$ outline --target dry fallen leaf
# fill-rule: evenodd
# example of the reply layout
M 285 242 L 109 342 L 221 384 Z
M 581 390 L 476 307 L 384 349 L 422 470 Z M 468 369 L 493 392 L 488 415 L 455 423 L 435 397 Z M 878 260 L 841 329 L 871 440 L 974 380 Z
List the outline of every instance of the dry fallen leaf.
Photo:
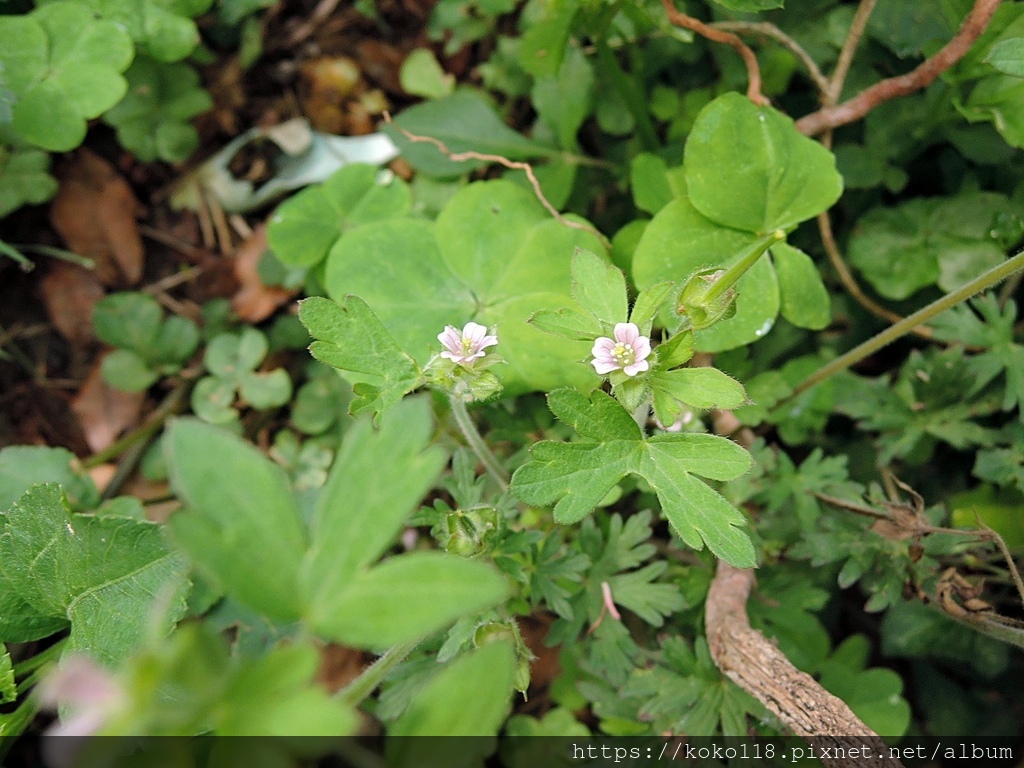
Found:
M 64 262 L 54 262 L 39 284 L 40 294 L 50 320 L 65 338 L 74 343 L 86 342 L 94 339 L 92 317 L 93 307 L 106 294 L 95 273 L 80 266 Z
M 50 208 L 50 220 L 71 251 L 95 261 L 97 277 L 106 285 L 136 285 L 142 277 L 144 249 L 136 220 L 140 205 L 128 184 L 109 163 L 91 151 L 81 148 L 60 174 L 60 188 Z
M 126 430 L 137 425 L 145 397 L 145 392 L 127 393 L 110 386 L 102 377 L 101 372 L 102 359 L 98 359 L 78 393 L 71 402 L 71 408 L 76 415 L 82 428 L 86 441 L 93 452 L 101 451 L 108 447 Z
M 268 248 L 266 238 L 266 225 L 260 225 L 254 232 L 237 250 L 234 255 L 235 276 L 241 286 L 232 299 L 232 308 L 239 318 L 245 322 L 258 323 L 270 316 L 279 307 L 299 293 L 279 287 L 269 287 L 263 284 L 258 273 L 259 261 Z

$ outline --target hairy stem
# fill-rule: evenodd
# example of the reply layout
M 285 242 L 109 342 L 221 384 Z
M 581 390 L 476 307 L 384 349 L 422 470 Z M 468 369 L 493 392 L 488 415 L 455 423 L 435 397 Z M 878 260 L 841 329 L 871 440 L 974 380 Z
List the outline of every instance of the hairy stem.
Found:
M 361 702 L 371 695 L 393 669 L 399 664 L 422 642 L 423 638 L 418 638 L 408 642 L 398 644 L 389 649 L 347 686 L 337 693 L 337 698 L 353 707 L 357 707 Z
M 1013 257 L 957 289 L 915 312 L 837 358 L 821 368 L 798 385 L 789 397 L 798 395 L 835 374 L 852 366 L 941 313 L 976 294 L 989 288 L 1024 268 L 1024 250 Z
M 509 475 L 497 458 L 486 444 L 469 414 L 464 401 L 457 396 L 451 396 L 450 401 L 453 415 L 458 426 L 470 447 L 484 466 L 486 470 L 503 491 L 509 488 Z

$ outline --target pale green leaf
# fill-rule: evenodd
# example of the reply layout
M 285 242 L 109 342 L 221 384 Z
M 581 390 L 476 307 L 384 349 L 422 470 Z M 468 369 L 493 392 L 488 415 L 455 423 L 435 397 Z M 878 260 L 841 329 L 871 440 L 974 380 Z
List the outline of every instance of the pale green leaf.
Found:
M 781 313 L 784 318 L 796 326 L 820 331 L 831 323 L 831 308 L 830 297 L 818 270 L 809 256 L 802 251 L 787 244 L 781 243 L 771 247 L 771 255 L 773 260 L 781 294 Z
M 572 295 L 581 307 L 605 323 L 612 324 L 624 322 L 627 314 L 627 296 L 625 279 L 621 271 L 604 258 L 584 249 L 578 249 L 573 256 L 571 264 L 572 284 Z
M 1024 38 L 1016 37 L 1002 40 L 996 43 L 990 50 L 985 60 L 1002 73 L 1017 77 L 1024 77 Z

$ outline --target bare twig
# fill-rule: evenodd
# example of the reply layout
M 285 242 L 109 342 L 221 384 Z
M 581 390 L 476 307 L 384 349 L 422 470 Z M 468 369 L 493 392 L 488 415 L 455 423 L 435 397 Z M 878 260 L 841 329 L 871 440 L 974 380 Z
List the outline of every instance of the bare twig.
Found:
M 671 23 L 694 32 L 711 41 L 725 44 L 733 47 L 742 58 L 748 72 L 748 84 L 747 95 L 750 100 L 759 105 L 768 105 L 768 100 L 761 92 L 761 75 L 756 57 L 752 50 L 735 34 L 715 28 L 674 8 L 673 0 L 663 0 L 663 5 Z
M 861 0 L 839 55 L 836 66 L 825 90 L 826 98 L 826 106 L 832 106 L 838 103 L 847 76 L 857 47 L 862 37 L 871 14 L 878 0 Z
M 929 85 L 964 56 L 988 25 L 1001 0 L 977 0 L 957 33 L 944 47 L 909 73 L 880 81 L 846 102 L 832 106 L 827 106 L 798 120 L 795 127 L 806 135 L 813 136 L 860 119 L 883 102 L 912 93 Z
M 810 78 L 821 93 L 826 93 L 829 87 L 829 82 L 814 59 L 810 55 L 797 41 L 788 35 L 775 25 L 769 22 L 755 22 L 733 21 L 731 22 L 719 22 L 708 25 L 714 29 L 741 34 L 754 34 L 773 39 L 795 55 L 805 68 Z
M 388 112 L 383 112 L 385 122 L 393 125 L 408 140 L 415 143 L 427 143 L 434 146 L 453 162 L 479 161 L 480 162 L 495 163 L 512 170 L 520 170 L 524 172 L 538 200 L 544 207 L 558 222 L 567 227 L 588 232 L 596 236 L 607 245 L 609 241 L 603 234 L 591 225 L 573 221 L 562 215 L 546 198 L 531 165 L 525 162 L 510 160 L 502 156 L 475 152 L 476 151 L 454 152 L 436 137 L 417 135 L 395 124 Z
M 815 737 L 815 746 L 843 747 L 842 755 L 850 753 L 853 746 L 871 746 L 870 757 L 861 751 L 852 751 L 858 758 L 822 758 L 822 762 L 831 768 L 852 768 L 856 766 L 875 766 L 883 768 L 898 768 L 902 763 L 888 757 L 889 751 L 882 739 L 861 722 L 843 701 L 827 691 L 809 675 L 795 668 L 771 641 L 750 626 L 746 606 L 754 581 L 753 570 L 736 568 L 720 560 L 708 594 L 705 613 L 707 637 L 712 657 L 722 673 L 760 701 L 799 737 Z

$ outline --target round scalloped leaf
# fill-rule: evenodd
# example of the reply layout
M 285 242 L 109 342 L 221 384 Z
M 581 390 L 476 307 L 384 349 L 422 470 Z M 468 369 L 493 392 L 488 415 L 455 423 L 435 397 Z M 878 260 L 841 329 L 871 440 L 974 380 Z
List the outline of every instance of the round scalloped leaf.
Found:
M 842 193 L 842 180 L 836 169 L 834 156 L 820 144 L 800 134 L 790 119 L 770 107 L 758 107 L 739 93 L 727 93 L 714 100 L 699 113 L 686 144 L 684 168 L 689 197 L 695 208 L 714 222 L 749 232 L 767 233 L 777 229 L 788 229 L 828 209 Z
M 684 281 L 690 275 L 703 268 L 726 267 L 754 244 L 758 238 L 753 234 L 720 226 L 702 215 L 683 197 L 668 204 L 651 220 L 635 250 L 633 261 L 633 278 L 639 288 L 644 289 L 663 280 Z M 774 268 L 767 258 L 762 257 L 737 283 L 736 315 L 696 334 L 696 348 L 701 351 L 720 351 L 748 344 L 764 336 L 773 326 L 780 308 L 779 288 Z
M 88 119 L 95 118 L 121 100 L 127 89 L 127 82 L 121 75 L 132 61 L 134 49 L 129 35 L 115 22 L 96 18 L 93 12 L 80 3 L 62 0 L 44 6 L 25 16 L 0 16 L 0 39 L 4 40 L 4 49 L 0 56 L 8 86 L 18 99 L 13 106 L 12 128 L 25 141 L 53 151 L 66 151 L 78 146 L 84 138 Z
M 422 364 L 438 346 L 436 335 L 447 325 L 461 326 L 471 319 L 497 329 L 500 345 L 495 349 L 509 364 L 495 369 L 510 394 L 565 385 L 596 386 L 596 374 L 579 362 L 587 357 L 587 343 L 569 341 L 545 334 L 525 322 L 536 310 L 577 307 L 570 294 L 570 261 L 577 246 L 601 253 L 604 249 L 595 236 L 552 220 L 530 192 L 504 180 L 472 184 L 456 194 L 441 213 L 435 226 L 422 220 L 394 219 L 367 224 L 345 233 L 332 250 L 326 265 L 325 282 L 329 295 L 339 301 L 347 294 L 359 295 L 371 307 L 404 350 Z

